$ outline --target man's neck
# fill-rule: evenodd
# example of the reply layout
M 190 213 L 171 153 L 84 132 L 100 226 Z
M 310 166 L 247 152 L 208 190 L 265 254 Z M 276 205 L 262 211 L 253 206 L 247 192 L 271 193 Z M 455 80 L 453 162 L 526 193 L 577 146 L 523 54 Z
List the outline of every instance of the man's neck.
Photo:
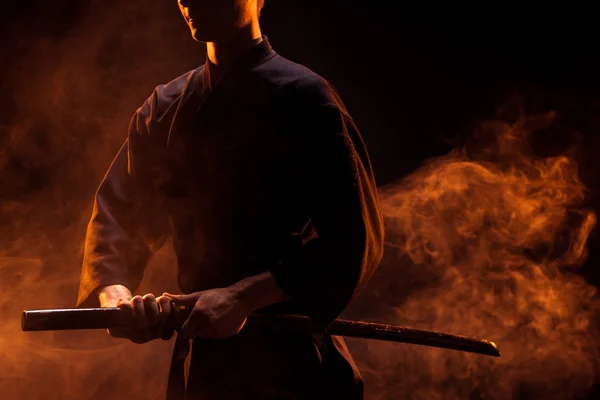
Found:
M 207 42 L 207 56 L 211 64 L 211 82 L 214 83 L 220 79 L 229 69 L 234 62 L 241 56 L 251 49 L 255 44 L 257 40 L 261 38 L 261 32 L 257 19 L 250 24 L 240 28 L 230 37 L 225 40 L 214 42 Z

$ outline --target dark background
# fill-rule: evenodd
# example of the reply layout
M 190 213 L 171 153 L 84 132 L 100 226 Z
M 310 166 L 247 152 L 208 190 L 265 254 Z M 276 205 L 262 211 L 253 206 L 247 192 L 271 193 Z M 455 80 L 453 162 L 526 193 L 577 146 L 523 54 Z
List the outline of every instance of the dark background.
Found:
M 598 26 L 584 20 L 592 11 L 543 8 L 529 11 L 491 4 L 487 8 L 427 7 L 382 0 L 348 1 L 268 0 L 261 19 L 264 32 L 277 52 L 320 73 L 336 86 L 365 138 L 380 186 L 390 184 L 415 170 L 426 158 L 443 155 L 460 145 L 476 121 L 496 115 L 501 105 L 531 113 L 556 110 L 560 113 L 559 129 L 549 129 L 537 138 L 540 151 L 554 153 L 575 144 L 581 177 L 589 189 L 587 206 L 599 210 L 600 126 L 600 54 L 597 50 Z M 42 260 L 37 272 L 41 278 L 63 282 L 44 303 L 49 307 L 73 305 L 76 294 L 77 264 L 93 191 L 124 137 L 130 116 L 157 84 L 168 81 L 203 62 L 204 50 L 190 38 L 174 1 L 102 1 L 58 0 L 4 1 L 1 6 L 0 78 L 0 222 L 4 260 L 31 259 Z M 594 230 L 589 240 L 589 258 L 581 272 L 594 286 L 600 284 L 600 274 L 596 266 L 600 251 L 600 240 Z M 24 390 L 28 378 L 45 377 L 52 368 L 37 365 L 24 370 L 31 375 L 21 375 L 22 385 L 6 383 L 8 391 Z M 21 286 L 27 279 L 27 271 L 18 272 L 21 264 L 15 261 L 1 273 L 7 288 L 17 272 Z M 5 310 L 42 306 L 29 296 L 27 300 L 3 306 Z M 58 262 L 74 264 L 70 273 L 47 267 Z

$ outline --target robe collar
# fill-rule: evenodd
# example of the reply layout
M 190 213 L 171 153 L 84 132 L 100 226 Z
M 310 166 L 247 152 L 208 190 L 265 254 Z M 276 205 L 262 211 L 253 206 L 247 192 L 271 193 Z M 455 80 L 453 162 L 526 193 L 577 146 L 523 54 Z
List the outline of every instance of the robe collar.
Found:
M 249 50 L 232 63 L 229 71 L 225 73 L 221 80 L 226 76 L 233 75 L 239 72 L 245 71 L 257 66 L 267 61 L 276 55 L 266 35 L 263 35 L 261 41 L 256 44 Z M 200 72 L 200 76 L 201 92 L 205 93 L 211 90 L 210 75 L 210 62 L 208 56 Z M 213 87 L 217 85 L 214 83 Z
M 181 130 L 185 130 L 185 125 L 192 123 L 196 120 L 195 116 L 198 114 L 205 101 L 209 97 L 209 93 L 217 87 L 223 86 L 223 81 L 235 82 L 228 79 L 242 72 L 247 71 L 262 64 L 276 56 L 276 52 L 272 48 L 267 37 L 263 35 L 262 40 L 235 61 L 232 65 L 230 69 L 221 79 L 217 84 L 211 86 L 207 84 L 209 77 L 206 72 L 208 69 L 208 58 L 203 66 L 196 68 L 192 73 L 181 95 L 178 106 L 172 121 L 167 138 L 167 148 L 172 149 L 180 145 L 185 146 L 183 142 L 176 144 L 178 135 L 175 133 Z

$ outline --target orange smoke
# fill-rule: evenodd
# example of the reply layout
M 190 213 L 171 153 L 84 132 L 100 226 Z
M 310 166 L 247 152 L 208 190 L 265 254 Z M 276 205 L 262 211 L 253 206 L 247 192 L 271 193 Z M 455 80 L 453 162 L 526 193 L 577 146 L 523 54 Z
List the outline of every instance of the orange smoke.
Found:
M 191 38 L 175 3 L 140 7 L 139 2 L 119 2 L 107 7 L 103 2 L 69 2 L 75 12 L 68 14 L 61 2 L 35 2 L 35 12 L 7 22 L 5 37 L 11 42 L 3 50 L 3 91 L 5 98 L 0 125 L 0 329 L 0 398 L 4 400 L 157 399 L 163 399 L 173 343 L 158 341 L 142 346 L 109 338 L 105 331 L 49 332 L 20 332 L 20 314 L 23 309 L 74 307 L 76 301 L 86 224 L 89 220 L 94 192 L 126 136 L 130 117 L 159 83 L 166 82 L 203 62 L 203 55 Z M 151 262 L 140 291 L 176 291 L 175 262 L 169 245 Z
M 576 163 L 566 155 L 536 159 L 528 147 L 532 134 L 552 123 L 553 114 L 519 120 L 512 125 L 498 121 L 488 122 L 476 135 L 477 148 L 466 148 L 430 161 L 398 184 L 383 188 L 381 198 L 389 241 L 384 264 L 397 263 L 396 279 L 406 281 L 402 289 L 408 293 L 397 293 L 398 301 L 386 317 L 400 324 L 494 340 L 503 355 L 499 359 L 435 349 L 370 342 L 356 352 L 374 399 L 570 399 L 591 387 L 599 371 L 598 335 L 592 323 L 598 312 L 597 291 L 571 270 L 586 260 L 586 241 L 596 222 L 596 214 L 583 208 L 586 189 L 579 178 Z M 401 259 L 411 266 L 399 268 Z

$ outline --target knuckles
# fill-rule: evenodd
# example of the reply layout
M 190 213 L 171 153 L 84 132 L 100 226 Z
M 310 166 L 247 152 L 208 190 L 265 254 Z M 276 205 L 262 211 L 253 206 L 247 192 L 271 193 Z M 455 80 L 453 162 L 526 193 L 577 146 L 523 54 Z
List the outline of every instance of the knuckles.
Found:
M 142 297 L 143 300 L 147 302 L 155 302 L 156 300 L 155 296 L 151 293 L 148 293 Z
M 143 305 L 144 301 L 144 300 L 141 296 L 137 295 L 130 300 L 131 304 L 135 307 L 137 306 L 139 307 Z
M 157 303 L 163 308 L 170 308 L 171 301 L 169 298 L 161 296 L 157 299 Z

